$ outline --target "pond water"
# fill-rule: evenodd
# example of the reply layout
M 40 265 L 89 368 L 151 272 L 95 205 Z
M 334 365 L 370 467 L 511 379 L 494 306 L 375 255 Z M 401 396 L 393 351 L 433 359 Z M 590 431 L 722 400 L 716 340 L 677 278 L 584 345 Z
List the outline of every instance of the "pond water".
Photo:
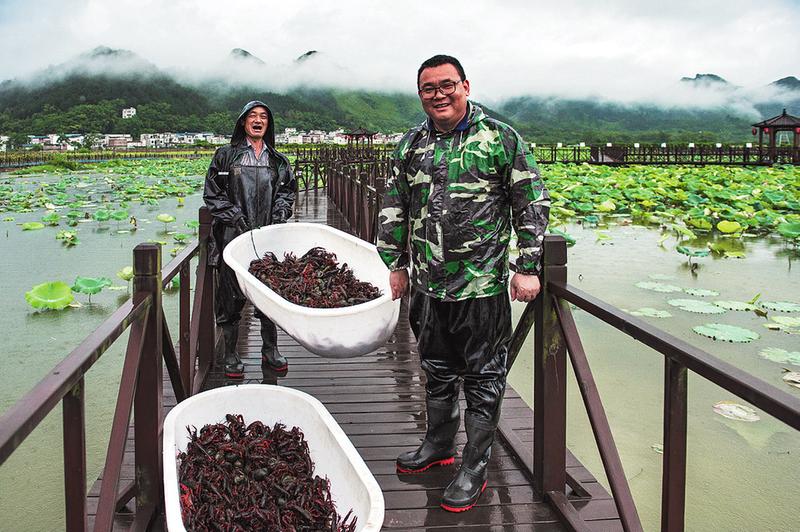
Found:
M 668 305 L 667 299 L 694 297 L 684 293 L 663 294 L 634 286 L 656 274 L 672 278 L 657 281 L 683 287 L 717 290 L 719 296 L 704 299 L 748 301 L 759 292 L 764 300 L 800 300 L 800 258 L 777 239 L 761 238 L 736 241 L 735 247 L 747 255 L 744 259 L 701 258 L 694 273 L 686 265 L 686 257 L 674 252 L 674 237 L 659 245 L 662 234 L 658 229 L 621 225 L 608 228 L 609 239 L 598 240 L 596 229 L 571 224 L 564 228 L 578 240 L 569 250 L 569 279 L 572 284 L 616 306 L 632 310 L 647 306 L 670 311 L 672 318 L 643 318 L 792 394 L 800 394 L 781 380 L 782 367 L 799 368 L 766 360 L 757 353 L 767 347 L 800 351 L 800 336 L 763 328 L 764 319 L 751 313 L 729 311 L 720 315 L 693 314 Z M 124 286 L 115 273 L 131 263 L 133 245 L 148 240 L 168 241 L 161 260 L 168 263 L 174 242 L 156 216 L 166 212 L 176 217 L 167 230 L 191 233 L 183 223 L 195 219 L 202 200 L 199 193 L 187 195 L 182 208 L 174 197 L 159 199 L 159 205 L 144 205 L 131 201 L 127 208 L 138 221 L 135 233 L 118 233 L 129 228 L 127 222 L 81 222 L 75 227 L 81 244 L 69 249 L 54 237 L 65 225 L 24 232 L 18 224 L 41 219 L 42 211 L 12 215 L 15 221 L 0 222 L 3 273 L 0 285 L 7 309 L 0 315 L 2 371 L 0 375 L 0 413 L 21 397 L 127 297 L 126 292 L 105 289 L 87 304 L 87 296 L 75 295 L 84 306 L 57 312 L 33 312 L 23 294 L 38 283 L 57 279 L 72 284 L 76 276 L 107 277 Z M 687 530 L 794 530 L 800 514 L 795 493 L 800 479 L 800 435 L 763 413 L 758 423 L 733 422 L 714 413 L 711 407 L 720 400 L 738 400 L 730 394 L 693 376 L 689 381 L 689 450 L 687 512 Z M 663 357 L 580 311 L 574 313 L 645 528 L 652 531 L 659 527 L 661 459 L 652 446 L 662 443 Z M 63 528 L 61 414 L 57 407 L 0 469 L 0 513 L 11 530 L 57 530 Z M 119 339 L 86 376 L 88 476 L 94 480 L 102 468 L 118 385 L 126 337 Z M 568 446 L 597 477 L 602 479 L 602 466 L 573 377 L 568 398 Z M 711 322 L 737 325 L 758 332 L 761 338 L 748 344 L 718 343 L 692 332 L 694 326 Z M 510 384 L 530 402 L 532 348 L 529 341 L 510 376 Z M 177 296 L 165 297 L 165 310 L 174 320 Z M 517 318 L 523 307 L 514 304 Z

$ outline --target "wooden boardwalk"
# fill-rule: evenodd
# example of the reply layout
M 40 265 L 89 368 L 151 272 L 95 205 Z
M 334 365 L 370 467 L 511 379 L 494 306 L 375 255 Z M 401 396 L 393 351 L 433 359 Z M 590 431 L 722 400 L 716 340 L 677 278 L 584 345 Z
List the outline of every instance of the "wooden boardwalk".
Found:
M 493 446 L 487 488 L 476 507 L 461 514 L 446 512 L 439 507 L 441 493 L 457 470 L 459 457 L 454 466 L 433 469 L 417 476 L 396 474 L 394 460 L 399 453 L 417 446 L 425 433 L 424 378 L 404 304 L 399 323 L 393 336 L 385 346 L 373 353 L 353 359 L 323 359 L 311 354 L 279 329 L 279 348 L 289 361 L 289 370 L 283 376 L 261 367 L 259 323 L 253 316 L 251 307 L 246 307 L 241 325 L 239 349 L 247 368 L 244 381 L 230 381 L 218 371 L 209 376 L 206 389 L 245 382 L 275 384 L 292 387 L 309 393 L 323 402 L 358 450 L 382 488 L 386 505 L 384 530 L 489 531 L 544 531 L 567 530 L 549 504 L 533 491 L 525 469 L 507 443 L 498 435 Z M 582 485 L 570 498 L 591 531 L 622 531 L 614 502 L 606 491 L 568 451 L 567 461 L 568 473 Z M 512 388 L 508 387 L 503 406 L 502 422 L 531 452 L 533 412 Z M 326 223 L 344 230 L 342 219 L 335 210 L 328 211 L 325 192 L 312 192 L 299 195 L 296 207 L 296 220 Z M 133 521 L 133 513 L 117 513 L 116 529 L 128 529 Z M 168 381 L 164 380 L 164 407 L 167 412 L 176 402 Z M 95 512 L 101 479 L 90 490 L 90 522 Z M 463 423 L 456 440 L 461 450 L 466 440 Z M 133 477 L 132 465 L 123 467 L 123 479 Z M 130 437 L 125 463 L 132 463 L 132 441 Z

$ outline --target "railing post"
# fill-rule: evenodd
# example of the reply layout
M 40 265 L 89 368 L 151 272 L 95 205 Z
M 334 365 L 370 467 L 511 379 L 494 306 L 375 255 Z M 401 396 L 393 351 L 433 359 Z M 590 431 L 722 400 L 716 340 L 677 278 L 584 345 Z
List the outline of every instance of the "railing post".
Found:
M 139 519 L 152 513 L 163 501 L 162 486 L 162 442 L 161 437 L 163 410 L 162 328 L 161 248 L 158 244 L 143 243 L 136 246 L 133 253 L 134 273 L 134 288 L 133 301 L 137 303 L 148 296 L 152 296 L 152 302 L 147 317 L 148 321 L 139 368 L 134 404 L 135 448 L 135 480 L 138 488 L 136 510 Z
M 63 445 L 64 465 L 65 508 L 66 512 L 66 530 L 70 532 L 87 530 L 86 482 L 87 475 L 86 462 L 85 427 L 84 390 L 84 379 L 81 379 L 63 399 L 63 408 L 62 412 L 64 441 Z
M 662 501 L 661 530 L 667 532 L 680 532 L 684 531 L 687 439 L 687 368 L 666 356 L 665 361 L 665 371 L 663 448 Z
M 567 256 L 565 239 L 560 236 L 547 236 L 544 241 L 543 270 L 541 277 L 541 291 L 536 300 L 536 317 L 534 325 L 534 381 L 533 385 L 534 435 L 533 447 L 534 471 L 534 488 L 542 494 L 552 491 L 564 492 L 566 480 L 566 347 L 559 327 L 551 293 L 548 287 L 548 283 L 566 283 L 567 274 L 566 263 Z
M 179 276 L 180 284 L 179 325 L 179 343 L 180 371 L 183 389 L 187 397 L 191 396 L 193 383 L 194 369 L 194 359 L 191 355 L 190 348 L 190 339 L 191 317 L 190 313 L 191 303 L 190 298 L 191 278 L 188 260 L 181 268 Z
M 213 237 L 211 233 L 211 222 L 212 218 L 209 210 L 205 207 L 201 207 L 199 211 L 199 219 L 200 223 L 199 232 L 200 251 L 198 257 L 198 271 L 204 271 L 202 300 L 200 306 L 200 326 L 198 331 L 197 348 L 197 356 L 198 366 L 202 368 L 211 368 L 214 360 L 215 346 L 215 328 L 214 305 L 215 290 L 214 283 L 214 269 L 208 265 L 208 240 Z M 195 382 L 191 393 L 194 393 L 202 382 Z M 202 264 L 206 266 L 201 268 Z

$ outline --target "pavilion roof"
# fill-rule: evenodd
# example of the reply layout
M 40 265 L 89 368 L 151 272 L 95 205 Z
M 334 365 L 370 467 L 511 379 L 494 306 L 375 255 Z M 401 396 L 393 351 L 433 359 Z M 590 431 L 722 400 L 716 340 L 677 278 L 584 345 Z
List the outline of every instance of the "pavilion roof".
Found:
M 761 127 L 759 128 L 768 127 L 784 127 L 789 128 L 800 127 L 800 118 L 787 114 L 785 107 L 782 114 L 777 116 L 752 125 L 754 127 Z

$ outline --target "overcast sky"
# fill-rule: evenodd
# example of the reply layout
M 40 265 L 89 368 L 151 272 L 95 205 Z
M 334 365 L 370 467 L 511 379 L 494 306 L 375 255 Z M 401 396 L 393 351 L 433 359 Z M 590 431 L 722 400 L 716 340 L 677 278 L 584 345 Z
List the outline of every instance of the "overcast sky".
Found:
M 712 72 L 739 86 L 754 89 L 789 75 L 800 76 L 800 40 L 795 32 L 800 21 L 800 0 L 720 0 L 536 2 L 519 0 L 492 1 L 433 1 L 283 0 L 279 2 L 250 0 L 206 1 L 172 0 L 0 0 L 0 79 L 22 78 L 49 65 L 59 64 L 99 45 L 131 50 L 161 68 L 186 74 L 214 71 L 233 47 L 244 48 L 268 63 L 275 87 L 281 88 L 299 82 L 413 92 L 419 62 L 438 52 L 459 56 L 472 83 L 473 97 L 487 101 L 522 94 L 555 95 L 574 97 L 593 96 L 614 100 L 668 100 L 679 97 L 674 86 L 680 77 Z M 314 61 L 300 68 L 291 67 L 294 59 L 310 49 L 322 52 Z

